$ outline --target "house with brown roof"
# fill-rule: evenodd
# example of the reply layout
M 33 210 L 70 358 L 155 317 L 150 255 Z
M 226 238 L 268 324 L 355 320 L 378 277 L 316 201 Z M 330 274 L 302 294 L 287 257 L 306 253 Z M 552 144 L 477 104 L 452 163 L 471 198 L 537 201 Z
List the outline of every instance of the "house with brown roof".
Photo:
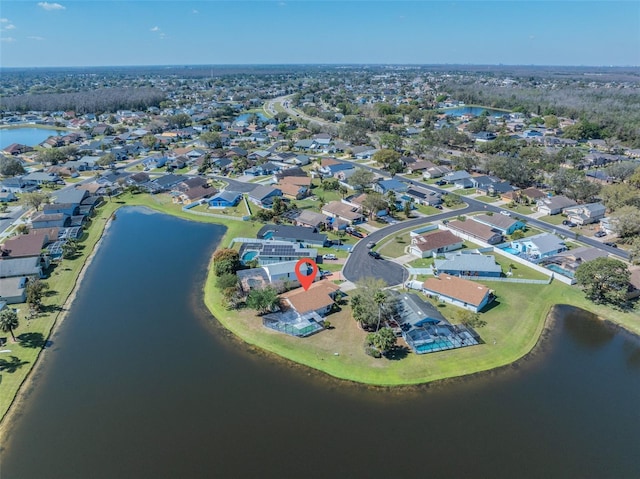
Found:
M 530 187 L 520 191 L 520 198 L 527 198 L 529 201 L 534 203 L 548 196 L 542 191 L 534 187 Z
M 321 208 L 323 213 L 333 218 L 337 218 L 345 221 L 351 224 L 357 224 L 362 222 L 366 219 L 363 214 L 359 212 L 357 207 L 340 201 L 331 201 Z
M 302 199 L 309 195 L 309 187 L 284 182 L 277 185 L 285 198 L 298 200 Z
M 425 258 L 462 248 L 464 240 L 458 237 L 448 230 L 440 230 L 429 234 L 413 236 L 411 240 L 410 253 L 421 258 Z
M 485 286 L 476 282 L 441 273 L 436 277 L 427 279 L 423 284 L 423 292 L 428 295 L 436 296 L 438 299 L 475 312 L 479 312 L 495 298 L 491 290 Z
M 323 280 L 312 284 L 307 291 L 303 288 L 298 288 L 285 293 L 280 296 L 284 305 L 294 309 L 299 314 L 316 313 L 322 317 L 329 313 L 334 303 L 336 294 L 340 286 L 326 280 Z
M 278 185 L 280 186 L 285 184 L 289 184 L 299 186 L 305 186 L 309 188 L 311 187 L 312 179 L 308 176 L 284 176 L 278 179 Z
M 503 238 L 502 234 L 497 230 L 487 225 L 471 220 L 462 221 L 458 220 L 447 222 L 447 227 L 455 232 L 468 236 L 472 240 L 477 239 L 485 242 L 489 244 L 496 244 L 502 242 Z

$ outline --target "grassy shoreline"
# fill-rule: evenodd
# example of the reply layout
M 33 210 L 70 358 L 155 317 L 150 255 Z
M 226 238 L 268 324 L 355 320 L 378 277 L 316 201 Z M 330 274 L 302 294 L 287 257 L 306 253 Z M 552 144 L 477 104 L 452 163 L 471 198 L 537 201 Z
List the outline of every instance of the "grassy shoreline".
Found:
M 221 295 L 215 287 L 215 278 L 209 265 L 209 272 L 203 286 L 204 303 L 216 320 L 229 331 L 246 343 L 291 361 L 307 366 L 336 378 L 370 385 L 385 386 L 413 385 L 488 371 L 508 365 L 528 355 L 539 341 L 550 312 L 555 305 L 566 304 L 584 309 L 614 323 L 635 334 L 640 336 L 640 320 L 632 313 L 625 313 L 588 302 L 579 289 L 562 284 L 538 285 L 486 282 L 498 294 L 498 303 L 483 316 L 488 325 L 479 331 L 485 341 L 483 345 L 421 356 L 410 354 L 398 361 L 375 359 L 365 355 L 362 346 L 365 333 L 357 328 L 347 309 L 329 318 L 336 328 L 305 339 L 291 337 L 263 328 L 261 320 L 248 310 L 227 310 L 222 307 Z M 144 206 L 163 213 L 194 221 L 221 224 L 220 219 L 192 215 L 160 196 L 126 195 L 103 205 L 92 220 L 82 254 L 72 260 L 65 260 L 63 269 L 49 279 L 55 279 L 55 292 L 45 299 L 44 304 L 50 307 L 47 313 L 38 318 L 27 321 L 22 313 L 17 335 L 27 332 L 42 334 L 43 346 L 64 318 L 80 286 L 83 273 L 89 265 L 113 213 L 123 206 Z M 22 365 L 10 374 L 3 373 L 0 394 L 0 425 L 4 426 L 8 415 L 18 404 L 47 348 L 23 348 L 17 352 Z M 223 224 L 227 228 L 219 246 L 227 246 L 233 237 L 254 235 L 262 225 L 258 223 L 228 221 Z M 13 349 L 19 349 L 19 344 L 8 344 Z M 454 306 L 444 306 L 443 312 L 447 317 L 447 309 Z M 528 304 L 524 315 L 521 307 Z

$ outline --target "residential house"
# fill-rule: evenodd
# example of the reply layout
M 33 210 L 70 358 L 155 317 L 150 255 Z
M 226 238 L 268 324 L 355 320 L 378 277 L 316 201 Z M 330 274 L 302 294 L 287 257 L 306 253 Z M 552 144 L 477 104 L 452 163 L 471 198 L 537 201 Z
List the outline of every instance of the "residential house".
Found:
M 439 274 L 444 273 L 455 276 L 501 277 L 502 273 L 501 266 L 495 262 L 495 258 L 491 255 L 454 253 L 452 254 L 445 254 L 445 259 L 435 259 L 434 264 L 434 268 Z
M 576 224 L 581 225 L 589 224 L 597 222 L 605 217 L 606 207 L 601 203 L 591 203 L 565 208 L 562 212 L 567 215 L 568 220 Z
M 447 223 L 447 227 L 455 232 L 458 232 L 464 235 L 469 236 L 471 240 L 477 239 L 489 244 L 497 244 L 502 242 L 503 237 L 501 232 L 489 226 L 476 221 L 468 220 L 465 221 L 455 220 Z
M 525 223 L 519 220 L 513 219 L 512 217 L 500 214 L 489 215 L 483 214 L 471 216 L 470 219 L 488 226 L 495 230 L 497 230 L 504 235 L 511 235 L 517 230 L 521 230 L 526 227 Z
M 24 257 L 9 259 L 7 259 L 0 261 L 0 278 L 30 277 L 39 278 L 43 278 L 42 263 L 40 257 L 32 256 Z
M 289 242 L 273 240 L 261 240 L 257 239 L 243 242 L 240 248 L 240 257 L 243 262 L 249 261 L 254 259 L 257 260 L 259 265 L 263 265 L 288 261 L 297 261 L 303 258 L 309 258 L 315 260 L 317 256 L 317 250 L 312 248 L 304 248 L 299 245 Z
M 479 344 L 478 339 L 473 331 L 463 326 L 454 326 L 449 323 L 435 306 L 412 293 L 394 294 L 397 299 L 397 322 L 399 331 L 407 343 L 416 354 L 423 354 Z
M 543 233 L 538 235 L 513 241 L 510 244 L 511 248 L 515 249 L 528 260 L 536 262 L 546 258 L 551 257 L 568 249 L 562 239 L 555 235 L 547 233 Z
M 38 188 L 37 185 L 26 183 L 21 176 L 12 177 L 6 178 L 0 183 L 0 187 L 3 191 L 18 194 L 35 191 Z
M 257 238 L 262 239 L 269 240 L 286 241 L 298 244 L 305 247 L 324 247 L 327 243 L 327 235 L 318 233 L 318 229 L 301 226 L 282 225 L 274 224 L 265 224 L 257 233 Z
M 254 289 L 261 289 L 267 286 L 273 286 L 280 290 L 287 290 L 301 286 L 296 273 L 296 268 L 298 261 L 281 262 L 269 264 L 256 268 L 252 268 L 244 270 L 239 270 L 237 274 L 242 291 L 247 293 Z M 313 274 L 313 269 L 305 262 L 305 269 L 301 269 L 301 273 L 307 276 Z M 318 281 L 321 277 L 320 273 L 317 269 L 314 281 Z
M 408 189 L 408 185 L 405 183 L 394 178 L 386 180 L 383 180 L 373 183 L 372 190 L 385 195 L 391 191 L 398 194 L 401 193 L 405 193 Z
M 3 151 L 13 156 L 18 156 L 18 155 L 26 153 L 33 150 L 33 148 L 29 146 L 21 144 L 15 143 L 14 143 L 4 148 L 3 147 Z
M 341 172 L 348 170 L 354 169 L 354 165 L 347 163 L 338 163 L 325 166 L 321 166 L 317 171 L 324 177 L 337 177 L 336 175 Z
M 258 185 L 255 189 L 248 193 L 248 199 L 253 203 L 263 208 L 270 208 L 273 206 L 273 202 L 276 197 L 282 197 L 283 195 L 282 190 L 266 185 Z
M 332 218 L 340 219 L 350 224 L 357 224 L 365 221 L 365 217 L 359 209 L 358 207 L 339 201 L 331 201 L 322 207 L 322 213 Z
M 22 177 L 22 180 L 27 184 L 39 186 L 47 184 L 63 183 L 63 181 L 58 175 L 50 173 L 38 172 L 32 172 Z
M 319 230 L 328 224 L 328 217 L 326 214 L 318 213 L 308 210 L 302 210 L 294 219 L 295 224 L 298 226 L 302 226 L 311 227 Z
M 26 302 L 26 286 L 28 281 L 27 277 L 19 277 L 14 277 L 0 278 L 0 301 L 9 304 L 23 303 Z
M 410 253 L 418 257 L 423 258 L 431 257 L 440 254 L 462 248 L 463 244 L 463 240 L 455 235 L 450 230 L 440 230 L 433 233 L 413 236 L 411 240 Z
M 443 180 L 449 184 L 453 184 L 462 188 L 469 188 L 473 186 L 472 178 L 470 174 L 464 170 L 460 170 L 449 173 L 443 176 Z
M 492 291 L 487 287 L 476 282 L 460 278 L 443 273 L 437 277 L 427 279 L 423 284 L 423 290 L 425 294 L 436 296 L 438 299 L 475 312 L 479 312 L 494 299 Z
M 547 215 L 552 215 L 559 214 L 566 208 L 577 205 L 575 201 L 561 195 L 556 196 L 547 197 L 537 201 L 537 210 Z
M 306 290 L 303 288 L 297 288 L 281 295 L 283 302 L 292 308 L 299 314 L 304 314 L 313 312 L 323 317 L 330 312 L 335 300 L 335 296 L 339 290 L 339 286 L 331 282 L 325 280 L 313 284 Z
M 6 203 L 14 201 L 17 201 L 17 197 L 13 192 L 7 191 L 0 191 L 0 202 L 2 203 Z
M 543 191 L 533 187 L 530 187 L 525 189 L 520 192 L 520 197 L 525 198 L 532 203 L 536 203 L 541 200 L 548 197 Z
M 617 220 L 615 218 L 605 217 L 599 221 L 600 230 L 604 231 L 607 235 L 610 235 L 616 233 L 616 231 L 615 224 Z
M 209 199 L 208 202 L 210 208 L 227 208 L 236 206 L 242 198 L 242 193 L 233 191 L 226 190 L 219 192 Z
M 410 198 L 412 198 L 416 203 L 424 205 L 434 206 L 442 203 L 442 199 L 441 194 L 435 191 L 422 188 L 414 186 L 409 186 L 407 190 L 404 194 Z
M 423 171 L 423 178 L 426 179 L 440 178 L 452 172 L 452 171 L 449 167 L 442 165 L 434 165 L 436 166 L 429 167 Z
M 182 193 L 177 197 L 179 202 L 185 205 L 192 204 L 210 197 L 210 196 L 215 194 L 217 191 L 215 188 L 211 187 L 207 184 L 203 184 L 205 185 L 200 185 L 191 187 Z
M 430 168 L 434 168 L 435 164 L 429 161 L 423 160 L 418 160 L 411 163 L 407 164 L 407 171 L 409 174 L 416 173 L 421 173 L 425 172 Z
M 305 186 L 300 186 L 293 184 L 286 183 L 284 184 L 279 184 L 278 186 L 282 193 L 284 197 L 289 199 L 298 200 L 302 199 L 308 196 L 310 192 L 309 187 Z
M 552 263 L 558 265 L 563 270 L 567 272 L 568 276 L 573 277 L 577 269 L 580 265 L 601 257 L 607 257 L 608 253 L 598 248 L 585 246 L 562 252 L 553 256 L 547 257 L 544 263 L 547 264 Z
M 41 212 L 34 215 L 31 219 L 31 224 L 33 229 L 48 228 L 57 227 L 62 228 L 71 226 L 71 217 L 68 215 L 63 213 L 47 214 Z

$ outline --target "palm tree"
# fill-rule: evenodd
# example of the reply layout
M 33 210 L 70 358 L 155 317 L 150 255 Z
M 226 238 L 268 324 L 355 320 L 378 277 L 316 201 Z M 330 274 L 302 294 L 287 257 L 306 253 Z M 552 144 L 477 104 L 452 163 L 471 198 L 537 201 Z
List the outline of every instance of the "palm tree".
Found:
M 374 302 L 378 305 L 379 312 L 379 316 L 376 331 L 379 330 L 380 326 L 382 310 L 382 308 L 386 299 L 386 295 L 383 290 L 382 292 L 381 290 L 375 293 L 373 298 Z
M 5 333 L 9 332 L 11 335 L 14 343 L 16 340 L 13 330 L 17 328 L 19 324 L 18 318 L 16 313 L 13 309 L 9 308 L 4 308 L 0 313 L 0 330 Z

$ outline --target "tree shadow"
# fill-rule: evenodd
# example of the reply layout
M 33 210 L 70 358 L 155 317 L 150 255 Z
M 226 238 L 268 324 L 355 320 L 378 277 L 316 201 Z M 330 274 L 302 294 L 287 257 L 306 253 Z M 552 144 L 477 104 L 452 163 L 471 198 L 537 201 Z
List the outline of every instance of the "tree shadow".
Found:
M 17 337 L 20 346 L 27 348 L 42 348 L 50 343 L 46 341 L 42 333 L 36 332 L 30 332 L 28 333 L 23 333 L 18 336 Z
M 42 305 L 40 308 L 40 312 L 43 313 L 49 313 L 62 311 L 64 309 L 62 306 L 53 304 L 51 305 Z
M 11 356 L 11 360 L 0 359 L 0 371 L 5 371 L 9 373 L 13 373 L 23 366 L 29 363 L 28 361 L 23 361 L 19 360 L 16 356 Z
M 391 350 L 386 353 L 385 357 L 390 360 L 401 360 L 407 357 L 410 351 L 406 346 L 394 346 Z
M 48 289 L 43 292 L 43 297 L 49 297 L 54 296 L 58 293 L 57 292 L 56 290 Z

